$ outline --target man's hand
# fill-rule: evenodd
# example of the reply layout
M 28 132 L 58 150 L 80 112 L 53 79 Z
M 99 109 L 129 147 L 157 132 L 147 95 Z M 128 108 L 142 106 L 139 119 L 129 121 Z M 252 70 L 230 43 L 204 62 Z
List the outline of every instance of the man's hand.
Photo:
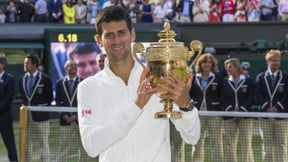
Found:
M 139 108 L 143 109 L 143 108 L 147 103 L 151 97 L 152 95 L 156 93 L 157 88 L 153 88 L 150 86 L 150 82 L 153 80 L 153 76 L 149 76 L 149 78 L 145 78 L 148 76 L 150 70 L 148 69 L 150 68 L 145 68 L 141 75 L 138 88 L 137 91 L 137 97 L 135 103 Z
M 169 92 L 160 96 L 160 97 L 164 99 L 170 99 L 174 101 L 179 107 L 186 107 L 189 102 L 191 99 L 189 95 L 189 94 L 192 84 L 193 75 L 190 73 L 189 77 L 187 82 L 182 81 L 178 76 L 171 72 L 169 72 L 169 76 L 160 78 L 161 80 L 164 84 L 159 84 L 156 86 L 160 88 L 158 89 L 164 89 L 162 90 Z

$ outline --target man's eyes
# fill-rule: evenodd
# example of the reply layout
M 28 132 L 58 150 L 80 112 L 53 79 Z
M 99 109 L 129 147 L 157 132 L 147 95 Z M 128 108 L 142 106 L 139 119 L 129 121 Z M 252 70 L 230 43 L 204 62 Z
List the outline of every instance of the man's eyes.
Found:
M 117 34 L 118 38 L 119 36 L 120 38 L 127 35 L 128 31 L 119 31 Z M 114 33 L 108 33 L 108 34 L 104 36 L 108 39 L 114 39 L 116 36 L 116 34 Z
M 77 66 L 81 68 L 84 68 L 88 65 L 85 63 L 78 63 L 78 65 Z M 97 62 L 95 61 L 89 61 L 89 65 L 91 65 L 92 66 L 97 64 Z

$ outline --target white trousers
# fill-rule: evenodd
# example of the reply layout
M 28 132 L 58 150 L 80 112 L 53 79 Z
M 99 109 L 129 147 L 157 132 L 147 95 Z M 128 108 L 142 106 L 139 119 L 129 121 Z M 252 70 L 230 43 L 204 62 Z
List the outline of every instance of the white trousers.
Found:
M 226 162 L 237 162 L 237 148 L 238 136 L 239 138 L 239 143 L 241 143 L 241 150 L 242 154 L 241 156 L 242 160 L 239 161 L 246 162 L 254 162 L 254 157 L 252 148 L 252 144 L 253 124 L 253 120 L 255 119 L 243 119 L 238 123 L 236 123 L 234 119 L 229 119 L 231 120 L 224 120 L 225 141 L 226 151 L 227 149 L 226 156 Z
M 211 159 L 213 159 L 213 162 L 222 162 L 224 161 L 223 156 L 223 140 L 222 135 L 223 119 L 220 117 L 200 116 L 201 130 L 201 134 L 200 139 L 196 145 L 194 146 L 194 150 L 192 154 L 192 162 L 204 162 L 204 148 L 205 140 L 208 135 L 209 140 L 210 138 L 210 143 Z
M 286 162 L 288 161 L 287 152 L 287 135 L 288 121 L 287 119 L 283 120 L 267 119 L 261 119 L 260 121 L 260 125 L 262 129 L 263 133 L 263 140 L 264 144 L 265 154 L 263 161 L 266 162 Z
M 74 134 L 76 142 L 74 140 L 73 143 L 77 143 L 78 147 L 78 161 L 81 162 L 86 162 L 90 159 L 83 147 L 81 141 L 79 129 L 78 125 L 75 123 L 70 124 L 72 125 L 64 126 L 60 126 L 60 132 L 59 149 L 58 154 L 56 160 L 56 162 L 65 162 L 69 161 L 68 156 L 70 149 L 72 140 Z
M 173 123 L 171 121 L 170 124 L 170 134 L 171 150 L 171 162 L 185 162 L 185 145 L 183 140 L 180 134 L 176 129 Z
M 28 162 L 32 162 L 33 160 L 37 160 L 37 162 L 39 157 L 40 159 L 40 161 L 43 162 L 51 162 L 50 159 L 50 151 L 48 139 L 50 131 L 50 124 L 48 119 L 48 121 L 36 122 L 31 119 L 33 118 L 29 118 L 27 143 L 27 160 Z M 37 141 L 39 145 L 39 147 L 37 147 L 33 148 L 33 143 Z M 40 148 L 38 150 L 34 149 L 36 148 Z

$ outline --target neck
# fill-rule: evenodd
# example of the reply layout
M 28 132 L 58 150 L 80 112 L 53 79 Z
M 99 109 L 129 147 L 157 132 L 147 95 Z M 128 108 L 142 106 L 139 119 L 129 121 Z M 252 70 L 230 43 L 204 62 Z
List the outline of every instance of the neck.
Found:
M 207 79 L 210 73 L 211 72 L 203 71 L 202 73 L 202 77 L 205 79 Z
M 129 80 L 130 73 L 134 65 L 134 61 L 132 57 L 131 58 L 124 61 L 114 62 L 110 62 L 110 61 L 109 59 L 110 68 L 113 73 L 119 77 L 124 81 L 126 85 L 128 84 L 128 80 Z
M 72 76 L 74 75 L 68 75 L 69 77 L 69 79 L 73 79 L 75 76 L 76 75 Z
M 232 76 L 234 80 L 239 80 L 239 78 L 240 74 L 233 74 Z
M 270 69 L 272 73 L 274 73 L 279 69 Z
M 28 73 L 32 74 L 30 75 L 32 75 L 37 71 L 35 70 L 32 71 Z

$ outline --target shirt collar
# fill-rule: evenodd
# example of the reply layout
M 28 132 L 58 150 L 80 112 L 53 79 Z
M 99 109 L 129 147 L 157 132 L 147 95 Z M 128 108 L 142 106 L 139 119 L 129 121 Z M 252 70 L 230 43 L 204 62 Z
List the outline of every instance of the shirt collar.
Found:
M 71 80 L 69 76 L 67 75 L 66 74 L 65 78 L 67 81 Z M 71 79 L 75 82 L 77 77 L 78 76 L 76 76 Z
M 202 73 L 198 73 L 197 72 L 196 77 L 203 78 L 203 77 Z M 208 76 L 208 78 L 213 77 L 215 74 L 211 72 L 210 72 Z
M 242 74 L 240 74 L 238 82 L 239 82 L 245 79 L 246 77 Z M 234 83 L 234 80 L 232 76 L 230 75 L 228 79 L 229 81 L 233 81 Z
M 36 77 L 38 73 L 38 70 L 36 70 L 32 75 L 34 77 Z M 30 77 L 31 75 L 30 73 L 26 73 L 28 74 L 26 75 Z
M 272 75 L 277 76 L 279 70 L 276 70 L 273 74 L 272 72 L 269 66 L 268 65 L 267 71 L 269 75 Z

